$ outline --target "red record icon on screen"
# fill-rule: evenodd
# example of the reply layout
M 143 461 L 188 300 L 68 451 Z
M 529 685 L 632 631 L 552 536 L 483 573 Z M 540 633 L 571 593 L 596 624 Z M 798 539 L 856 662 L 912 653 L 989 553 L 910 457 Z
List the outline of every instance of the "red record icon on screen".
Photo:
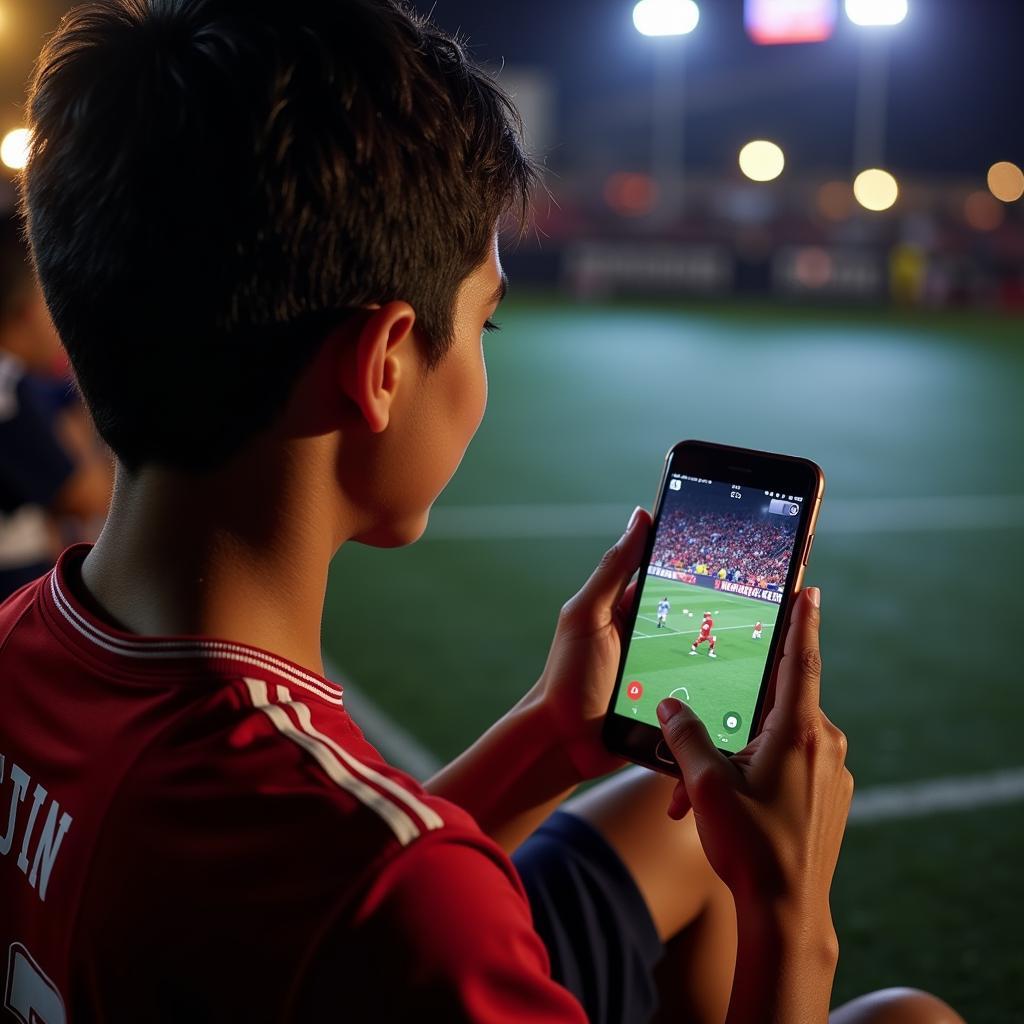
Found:
M 627 694 L 630 700 L 637 701 L 643 696 L 643 686 L 641 682 L 637 681 L 633 681 L 629 683 L 627 690 Z

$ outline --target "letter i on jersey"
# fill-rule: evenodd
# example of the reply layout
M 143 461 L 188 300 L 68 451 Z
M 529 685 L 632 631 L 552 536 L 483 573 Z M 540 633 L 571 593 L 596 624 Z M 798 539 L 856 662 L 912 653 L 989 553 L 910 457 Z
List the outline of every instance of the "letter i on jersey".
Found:
M 72 823 L 72 817 L 66 812 L 61 814 L 58 802 L 51 799 L 42 829 L 36 837 L 35 830 L 40 810 L 47 800 L 49 792 L 38 782 L 34 788 L 16 866 L 28 877 L 30 885 L 37 890 L 41 900 L 45 900 L 50 875 L 64 838 Z M 0 855 L 9 855 L 13 849 L 15 832 L 22 816 L 20 812 L 24 810 L 24 798 L 31 785 L 31 777 L 22 769 L 12 762 L 10 773 L 11 795 L 6 828 L 0 839 Z M 0 753 L 0 787 L 5 777 L 6 757 Z M 34 852 L 30 855 L 34 838 L 35 844 Z

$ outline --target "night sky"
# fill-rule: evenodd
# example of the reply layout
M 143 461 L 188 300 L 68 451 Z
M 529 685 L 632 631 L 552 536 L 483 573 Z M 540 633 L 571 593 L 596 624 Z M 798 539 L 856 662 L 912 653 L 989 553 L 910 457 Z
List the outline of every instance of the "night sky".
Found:
M 763 47 L 749 42 L 742 23 L 743 0 L 701 0 L 701 21 L 695 33 L 682 40 L 653 40 L 640 36 L 632 27 L 630 0 L 526 0 L 482 4 L 473 0 L 436 0 L 433 16 L 444 28 L 466 32 L 477 55 L 486 61 L 541 65 L 557 77 L 561 98 L 559 129 L 564 142 L 576 147 L 594 135 L 614 135 L 609 144 L 639 162 L 646 151 L 652 77 L 651 46 L 678 42 L 685 47 L 689 101 L 687 160 L 692 167 L 731 165 L 739 145 L 753 137 L 770 137 L 784 145 L 794 169 L 846 169 L 852 158 L 852 128 L 861 43 L 867 30 L 851 25 L 840 12 L 835 36 L 824 44 Z M 999 159 L 1024 163 L 1024 0 L 910 0 L 910 15 L 900 27 L 872 30 L 890 37 L 890 72 L 886 164 L 894 169 L 925 174 L 974 175 Z M 631 102 L 633 118 L 621 109 Z
M 417 9 L 430 11 L 441 26 L 467 34 L 477 57 L 490 64 L 541 67 L 555 78 L 558 98 L 555 149 L 547 156 L 552 166 L 569 171 L 596 158 L 642 168 L 649 149 L 653 46 L 680 45 L 686 49 L 687 164 L 695 169 L 733 165 L 738 146 L 752 137 L 770 137 L 784 146 L 791 169 L 813 173 L 848 169 L 852 158 L 852 126 L 862 33 L 840 14 L 836 36 L 825 44 L 760 48 L 747 39 L 742 22 L 742 0 L 701 0 L 701 21 L 695 33 L 682 40 L 651 40 L 633 29 L 631 0 L 417 0 Z M 890 39 L 890 82 L 885 164 L 897 172 L 958 177 L 982 175 L 996 159 L 1024 163 L 1024 0 L 910 0 L 910 16 L 901 26 L 882 30 Z M 0 0 L 7 16 L 0 38 L 0 93 L 11 128 L 18 123 L 24 85 L 40 41 L 70 4 L 49 0 Z

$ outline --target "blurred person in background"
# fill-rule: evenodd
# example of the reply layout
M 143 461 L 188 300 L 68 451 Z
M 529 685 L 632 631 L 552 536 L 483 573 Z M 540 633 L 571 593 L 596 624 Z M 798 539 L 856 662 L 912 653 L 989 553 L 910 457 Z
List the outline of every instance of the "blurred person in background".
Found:
M 108 507 L 112 482 L 112 466 L 97 439 L 71 381 L 64 353 L 35 279 L 16 220 L 6 214 L 0 218 L 0 601 L 47 570 L 68 541 L 94 539 Z

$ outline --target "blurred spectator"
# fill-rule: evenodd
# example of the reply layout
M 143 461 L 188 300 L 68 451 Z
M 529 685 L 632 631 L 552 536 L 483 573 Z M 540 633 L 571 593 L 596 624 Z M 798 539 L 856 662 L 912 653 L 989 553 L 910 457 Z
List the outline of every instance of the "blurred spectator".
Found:
M 68 373 L 66 360 L 31 268 L 16 220 L 0 216 L 0 600 L 47 569 L 66 542 L 94 538 L 108 507 L 112 480 L 112 463 L 100 446 Z

